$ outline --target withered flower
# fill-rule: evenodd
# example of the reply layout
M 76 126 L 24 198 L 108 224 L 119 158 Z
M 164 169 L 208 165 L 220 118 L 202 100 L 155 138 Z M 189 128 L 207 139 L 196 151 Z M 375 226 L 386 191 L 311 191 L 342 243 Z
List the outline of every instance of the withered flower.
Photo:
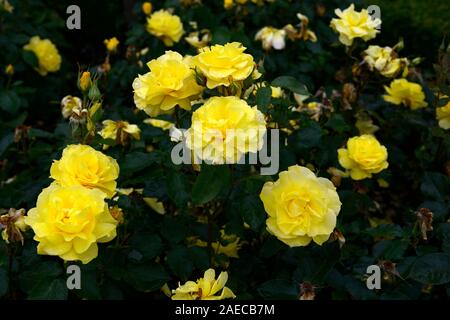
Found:
M 21 209 L 17 210 L 11 207 L 8 212 L 8 213 L 0 216 L 0 229 L 3 229 L 2 234 L 2 238 L 8 243 L 15 242 L 19 242 L 24 243 L 24 239 L 22 233 L 29 227 L 25 224 L 24 219 L 25 209 Z
M 314 286 L 309 282 L 304 282 L 300 284 L 300 300 L 314 300 L 315 296 L 315 291 L 316 287 Z
M 417 222 L 420 228 L 421 233 L 423 241 L 424 240 L 428 240 L 427 236 L 427 232 L 433 230 L 432 224 L 433 220 L 433 214 L 429 209 L 425 208 L 420 208 L 416 213 L 417 218 Z

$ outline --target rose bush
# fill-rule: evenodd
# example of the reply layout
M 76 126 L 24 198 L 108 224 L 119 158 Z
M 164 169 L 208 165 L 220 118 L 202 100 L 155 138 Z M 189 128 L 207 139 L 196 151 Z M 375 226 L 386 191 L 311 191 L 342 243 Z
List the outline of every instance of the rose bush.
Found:
M 442 36 L 449 21 L 438 14 L 449 6 L 423 6 L 420 1 L 410 1 L 430 24 L 418 25 L 415 17 L 408 20 L 390 1 L 378 0 L 382 18 L 372 18 L 364 1 L 261 0 L 235 1 L 174 0 L 160 1 L 80 1 L 82 30 L 66 29 L 67 7 L 77 1 L 57 1 L 51 8 L 42 0 L 0 1 L 0 217 L 0 299 L 195 299 L 444 299 L 450 297 L 450 137 L 450 45 Z M 66 285 L 66 267 L 75 264 L 82 268 L 81 290 L 69 290 Z M 382 272 L 381 290 L 368 290 L 366 269 L 377 264 Z M 270 164 L 276 170 L 264 175 Z

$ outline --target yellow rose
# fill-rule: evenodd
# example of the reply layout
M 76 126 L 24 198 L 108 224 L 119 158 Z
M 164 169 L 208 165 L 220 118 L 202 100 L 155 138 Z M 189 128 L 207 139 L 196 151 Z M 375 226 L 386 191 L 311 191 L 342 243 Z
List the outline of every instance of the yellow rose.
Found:
M 152 4 L 149 2 L 144 2 L 142 5 L 142 10 L 145 15 L 149 15 L 151 13 L 152 9 Z
M 92 83 L 90 71 L 84 71 L 81 75 L 79 79 L 79 86 L 82 91 L 87 91 L 90 87 Z
M 397 79 L 391 82 L 390 87 L 384 86 L 387 94 L 383 96 L 384 100 L 393 104 L 398 105 L 402 104 L 409 107 L 414 110 L 428 106 L 425 100 L 425 95 L 420 85 L 416 83 L 410 82 L 405 79 Z
M 227 97 L 212 97 L 202 106 L 193 113 L 191 127 L 186 133 L 186 144 L 194 153 L 198 158 L 215 164 L 232 163 L 237 163 L 245 153 L 252 152 L 256 152 L 262 148 L 264 135 L 266 130 L 266 123 L 263 114 L 255 107 L 250 107 L 247 102 L 234 96 Z
M 371 71 L 375 69 L 380 72 L 384 76 L 390 78 L 395 77 L 401 70 L 406 68 L 408 64 L 408 60 L 405 58 L 401 59 L 396 57 L 397 56 L 394 50 L 389 47 L 370 46 L 364 51 L 365 55 L 364 60 L 368 65 Z
M 101 123 L 103 124 L 103 129 L 98 133 L 104 139 L 111 139 L 115 140 L 117 144 L 124 145 L 128 143 L 130 137 L 136 140 L 140 140 L 140 135 L 141 131 L 138 126 L 134 124 L 130 124 L 126 121 L 121 121 L 105 120 Z M 106 145 L 104 145 L 103 149 L 107 149 L 109 147 Z
M 12 76 L 14 73 L 14 68 L 12 64 L 8 64 L 5 68 L 5 74 L 8 74 L 6 75 Z
M 228 275 L 227 272 L 221 272 L 216 281 L 215 277 L 215 273 L 214 269 L 209 269 L 204 273 L 204 277 L 196 281 L 189 281 L 172 291 L 173 295 L 171 298 L 173 300 L 221 300 L 229 298 L 235 298 L 234 293 L 227 287 L 225 285 L 228 279 Z M 220 291 L 221 291 L 220 295 L 216 295 Z
M 264 50 L 270 50 L 272 47 L 276 50 L 281 50 L 285 48 L 285 43 L 286 31 L 282 29 L 278 29 L 268 26 L 270 27 L 265 27 L 261 29 L 257 32 L 255 36 L 255 40 L 262 41 L 262 45 Z
M 24 46 L 24 50 L 31 51 L 35 54 L 38 60 L 39 65 L 37 69 L 40 75 L 45 76 L 49 72 L 55 72 L 59 70 L 61 62 L 61 57 L 55 45 L 48 39 L 42 39 L 38 36 L 34 36 L 30 39 L 29 43 Z
M 199 49 L 200 53 L 196 56 L 193 59 L 194 64 L 207 79 L 207 88 L 212 89 L 221 85 L 228 86 L 232 83 L 238 81 L 242 81 L 251 75 L 255 65 L 253 58 L 251 55 L 244 53 L 246 49 L 241 43 L 233 42 L 222 45 L 216 45 Z
M 302 246 L 306 246 L 312 241 L 320 245 L 325 242 L 333 231 L 336 225 L 336 217 L 339 213 L 341 206 L 341 202 L 334 186 L 330 180 L 316 176 L 312 171 L 305 167 L 296 165 L 288 168 L 288 171 L 284 171 L 279 174 L 279 179 L 275 182 L 266 182 L 261 192 L 260 197 L 269 216 L 266 221 L 267 229 L 271 234 L 275 235 L 278 239 L 291 247 Z
M 34 240 L 39 242 L 37 249 L 37 254 L 58 256 L 67 261 L 80 260 L 84 265 L 98 256 L 97 242 L 109 242 L 116 236 L 117 221 L 112 217 L 104 200 L 105 194 L 101 191 L 80 186 L 63 187 L 53 184 L 51 186 L 43 190 L 38 198 L 36 207 L 30 210 L 25 218 L 25 223 L 31 227 L 35 233 Z
M 364 9 L 360 12 L 354 11 L 354 4 L 351 4 L 348 8 L 343 11 L 336 9 L 335 13 L 340 19 L 333 18 L 330 24 L 331 28 L 339 33 L 339 41 L 346 46 L 350 46 L 353 44 L 353 40 L 357 38 L 361 38 L 365 41 L 375 38 L 380 31 L 376 29 L 381 25 L 381 20 L 377 18 L 373 20 L 366 9 Z
M 143 75 L 139 75 L 133 82 L 134 96 L 134 101 L 138 109 L 144 110 L 149 115 L 153 117 L 163 113 L 171 112 L 173 108 L 177 105 L 184 109 L 191 110 L 191 101 L 201 94 L 203 88 L 196 83 L 194 71 L 190 68 L 187 59 L 182 57 L 179 53 L 171 51 L 166 51 L 166 53 L 158 58 L 151 61 L 147 64 L 151 71 Z
M 69 145 L 64 150 L 60 160 L 55 160 L 52 165 L 50 170 L 51 176 L 55 181 L 56 184 L 66 187 L 73 186 L 82 186 L 93 189 L 98 189 L 104 192 L 109 199 L 114 195 L 116 187 L 116 180 L 119 174 L 119 167 L 116 160 L 98 151 L 87 145 Z
M 440 127 L 446 130 L 450 129 L 450 102 L 448 102 L 445 106 L 437 108 L 436 111 L 436 118 Z
M 372 177 L 372 174 L 377 173 L 387 168 L 388 164 L 387 160 L 388 156 L 387 149 L 379 143 L 377 139 L 372 135 L 365 134 L 363 135 L 350 138 L 347 142 L 347 148 L 342 148 L 338 149 L 338 159 L 341 166 L 348 170 L 352 179 L 359 180 Z
M 234 5 L 234 0 L 224 0 L 224 7 L 225 9 L 229 9 L 233 7 Z
M 179 17 L 175 15 L 172 15 L 169 11 L 165 10 L 161 10 L 154 12 L 151 16 L 147 18 L 147 31 L 151 34 L 159 38 L 163 41 L 166 46 L 173 46 L 175 42 L 179 41 L 184 32 L 183 26 L 181 21 Z
M 109 52 L 116 52 L 117 50 L 117 48 L 120 42 L 119 41 L 116 37 L 114 37 L 110 39 L 106 39 L 105 38 L 104 43 L 106 47 Z

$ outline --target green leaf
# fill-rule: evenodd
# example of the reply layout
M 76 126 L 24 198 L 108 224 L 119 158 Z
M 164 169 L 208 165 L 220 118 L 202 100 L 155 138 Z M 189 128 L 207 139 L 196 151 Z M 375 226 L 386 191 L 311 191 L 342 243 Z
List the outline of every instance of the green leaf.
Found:
M 37 57 L 33 51 L 25 50 L 22 51 L 22 56 L 25 62 L 29 65 L 34 68 L 38 68 L 39 64 L 38 58 Z
M 450 254 L 440 253 L 431 253 L 418 258 L 412 267 L 409 277 L 419 282 L 424 284 L 439 285 L 444 284 L 450 282 Z
M 164 238 L 173 243 L 177 243 L 181 241 L 185 238 L 187 231 L 186 226 L 183 222 L 173 218 L 169 216 L 165 216 L 163 222 L 161 226 L 161 234 Z
M 421 186 L 421 190 L 425 196 L 437 200 L 444 200 L 449 198 L 450 194 L 450 178 L 442 174 L 434 172 L 425 172 L 423 180 Z
M 303 149 L 315 147 L 319 145 L 321 141 L 322 135 L 322 131 L 320 127 L 316 122 L 312 122 L 309 126 L 303 127 L 289 138 L 289 144 L 298 149 Z
M 35 128 L 31 128 L 29 132 L 29 138 L 34 138 L 32 137 L 39 138 L 49 138 L 49 139 L 53 138 L 53 134 L 49 132 L 39 129 Z
M 248 195 L 244 197 L 239 199 L 237 204 L 239 212 L 240 212 L 242 217 L 245 222 L 249 224 L 253 231 L 259 231 L 263 225 L 267 216 L 262 205 L 261 201 L 257 195 Z
M 218 196 L 221 191 L 225 190 L 229 187 L 230 179 L 230 171 L 228 166 L 224 165 L 218 166 L 206 165 L 202 165 L 202 169 L 193 186 L 192 193 L 192 200 L 194 204 L 203 204 L 213 200 Z
M 156 162 L 157 162 L 158 154 L 153 153 L 134 152 L 130 152 L 132 153 L 127 153 L 120 163 L 121 175 L 125 175 L 127 176 L 144 169 Z
M 403 235 L 403 231 L 401 227 L 399 225 L 391 224 L 383 224 L 371 229 L 370 229 L 366 232 L 370 235 L 375 238 L 383 238 L 387 239 L 391 238 L 400 237 Z
M 332 115 L 325 125 L 325 126 L 330 128 L 339 133 L 347 132 L 351 130 L 351 128 L 347 123 L 342 115 L 333 113 Z
M 221 26 L 219 27 L 213 31 L 212 39 L 211 43 L 214 44 L 224 44 L 231 41 L 231 32 L 228 28 L 224 26 Z
M 265 299 L 286 300 L 293 300 L 298 299 L 299 293 L 299 286 L 295 282 L 282 279 L 273 279 L 275 280 L 270 280 L 262 284 L 258 289 L 259 294 Z
M 52 280 L 63 274 L 63 269 L 58 263 L 54 262 L 44 262 L 20 274 L 19 282 L 22 289 L 26 292 L 34 292 L 35 295 L 40 289 L 45 289 L 45 286 L 48 286 Z M 37 291 L 35 289 L 37 287 Z
M 259 111 L 266 112 L 269 105 L 270 105 L 271 99 L 272 91 L 270 87 L 260 87 L 257 92 L 256 95 L 256 103 L 258 107 Z
M 303 84 L 293 77 L 289 76 L 281 76 L 272 81 L 271 85 L 273 86 L 280 87 L 287 89 L 295 93 L 301 94 L 304 95 L 309 95 L 309 93 L 307 87 Z
M 13 133 L 9 133 L 5 135 L 0 139 L 0 157 L 14 141 L 14 135 Z
M 193 260 L 187 248 L 180 246 L 170 251 L 167 256 L 167 262 L 170 268 L 177 276 L 183 280 L 187 280 L 192 272 L 194 267 Z
M 28 298 L 34 300 L 63 300 L 67 299 L 68 293 L 68 289 L 65 280 L 60 278 L 52 280 L 50 279 L 47 283 L 41 282 L 35 286 L 33 288 Z
M 159 236 L 151 233 L 141 232 L 137 232 L 130 240 L 131 249 L 132 248 L 141 254 L 143 259 L 151 259 L 157 256 L 161 252 L 162 248 L 162 242 Z
M 186 207 L 187 203 L 190 199 L 189 190 L 189 182 L 187 178 L 181 171 L 178 171 L 171 169 L 167 173 L 166 186 L 167 192 L 170 199 L 179 207 Z
M 373 251 L 374 256 L 378 258 L 383 258 L 389 260 L 400 260 L 403 256 L 409 245 L 409 241 L 402 239 L 397 239 L 395 240 L 383 240 L 375 244 Z
M 19 109 L 21 105 L 21 102 L 19 97 L 16 92 L 3 90 L 4 91 L 0 91 L 0 109 L 1 109 L 11 114 L 15 114 Z
M 129 264 L 127 272 L 124 277 L 126 281 L 136 289 L 140 291 L 148 292 L 158 290 L 169 280 L 169 277 L 165 271 L 162 266 L 154 264 L 142 264 L 144 265 Z
M 99 280 L 99 275 L 96 268 L 89 265 L 81 265 L 81 289 L 74 290 L 77 295 L 82 298 L 86 299 L 97 300 L 102 298 L 99 285 L 100 285 Z M 96 262 L 91 262 L 94 263 Z

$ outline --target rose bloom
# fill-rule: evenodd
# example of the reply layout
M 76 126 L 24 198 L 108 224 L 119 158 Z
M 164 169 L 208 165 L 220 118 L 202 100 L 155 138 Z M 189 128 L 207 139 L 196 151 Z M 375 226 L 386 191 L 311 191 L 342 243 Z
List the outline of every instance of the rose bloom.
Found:
M 368 65 L 371 71 L 375 69 L 379 72 L 384 76 L 390 78 L 395 77 L 402 69 L 407 70 L 408 60 L 405 58 L 401 59 L 396 57 L 397 55 L 393 49 L 389 47 L 369 46 L 369 48 L 364 51 L 365 55 L 364 60 Z
M 106 194 L 96 189 L 90 189 L 80 186 L 63 187 L 53 184 L 51 186 L 43 190 L 38 198 L 36 207 L 31 209 L 25 219 L 25 223 L 31 227 L 35 234 L 34 238 L 38 243 L 37 254 L 58 256 L 67 261 L 73 261 L 80 260 L 84 265 L 98 256 L 97 242 L 109 242 L 116 236 L 117 221 L 112 217 L 104 200 Z
M 389 87 L 385 86 L 385 89 L 387 94 L 383 96 L 384 100 L 393 104 L 398 105 L 402 104 L 414 110 L 428 106 L 425 100 L 425 95 L 420 85 L 416 83 L 410 82 L 405 79 L 397 79 L 392 81 Z
M 61 102 L 61 112 L 64 118 L 66 119 L 70 117 L 74 111 L 77 112 L 81 112 L 82 108 L 82 100 L 78 97 L 77 97 L 69 95 L 63 98 Z
M 228 272 L 221 272 L 216 281 L 215 277 L 215 273 L 214 269 L 209 269 L 204 273 L 204 277 L 196 281 L 188 281 L 183 285 L 179 285 L 179 287 L 171 292 L 173 293 L 172 300 L 221 300 L 229 298 L 235 298 L 234 293 L 227 287 L 225 285 L 228 279 Z M 220 292 L 221 291 L 220 295 L 215 295 Z
M 445 106 L 437 108 L 436 111 L 436 118 L 440 127 L 446 130 L 450 129 L 450 102 L 448 102 Z
M 281 50 L 285 48 L 285 43 L 286 31 L 282 29 L 278 29 L 271 27 L 265 27 L 260 29 L 255 36 L 255 40 L 259 40 L 262 41 L 262 45 L 264 50 L 270 50 L 272 47 L 276 50 Z
M 275 235 L 278 239 L 291 247 L 302 246 L 306 246 L 312 241 L 320 245 L 328 240 L 336 225 L 336 219 L 341 207 L 341 202 L 334 186 L 330 180 L 316 176 L 310 169 L 296 165 L 288 168 L 288 171 L 284 171 L 279 174 L 279 179 L 274 182 L 266 182 L 261 192 L 260 197 L 269 216 L 266 221 L 267 229 L 271 234 Z
M 338 159 L 341 166 L 348 170 L 352 179 L 355 180 L 360 180 L 372 177 L 372 174 L 380 172 L 388 167 L 387 157 L 388 158 L 387 149 L 379 143 L 373 135 L 365 134 L 364 135 L 353 137 L 347 141 L 347 148 L 342 148 L 338 149 Z
M 189 64 L 187 58 L 183 58 L 179 53 L 171 51 L 166 51 L 166 53 L 157 59 L 151 60 L 147 65 L 151 71 L 143 75 L 139 75 L 133 82 L 134 96 L 134 101 L 138 109 L 144 110 L 149 115 L 153 117 L 163 113 L 169 113 L 177 105 L 184 109 L 191 110 L 191 101 L 198 97 L 202 92 L 203 88 L 197 84 L 194 73 Z
M 55 179 L 55 183 L 64 187 L 75 186 L 82 186 L 93 189 L 98 189 L 104 192 L 109 199 L 114 195 L 116 187 L 116 180 L 119 174 L 119 167 L 116 160 L 98 151 L 87 145 L 69 145 L 64 149 L 60 160 L 55 160 L 50 168 L 51 178 Z
M 149 15 L 152 11 L 153 6 L 152 5 L 150 2 L 144 2 L 141 7 L 142 11 L 145 15 Z
M 116 37 L 112 37 L 114 38 L 106 39 L 105 38 L 104 43 L 107 49 L 107 51 L 112 52 L 116 52 L 117 50 L 117 48 L 120 42 L 119 41 Z
M 210 89 L 223 85 L 228 87 L 231 83 L 244 80 L 251 75 L 255 67 L 255 64 L 252 56 L 243 52 L 247 49 L 240 43 L 236 42 L 232 42 L 224 45 L 216 45 L 199 49 L 200 53 L 192 59 L 195 66 L 207 79 L 207 87 Z
M 49 72 L 55 72 L 59 70 L 61 62 L 61 57 L 55 45 L 48 39 L 42 39 L 38 36 L 34 36 L 30 39 L 29 43 L 24 46 L 24 50 L 31 51 L 35 54 L 38 60 L 39 65 L 37 69 L 40 75 L 45 76 Z
M 339 33 L 339 41 L 346 46 L 351 46 L 355 38 L 361 38 L 365 41 L 375 38 L 380 31 L 376 29 L 381 25 L 381 20 L 377 18 L 373 20 L 366 9 L 364 9 L 360 12 L 354 11 L 354 4 L 351 4 L 348 8 L 343 11 L 336 9 L 335 14 L 340 18 L 333 18 L 330 24 L 331 28 Z
M 202 106 L 193 113 L 191 127 L 186 133 L 186 143 L 189 149 L 193 150 L 195 156 L 212 164 L 237 163 L 245 153 L 252 152 L 256 152 L 262 148 L 263 142 L 263 137 L 266 131 L 266 123 L 263 114 L 255 107 L 250 107 L 246 101 L 234 96 L 227 97 L 212 97 Z
M 178 42 L 182 36 L 184 32 L 183 26 L 181 21 L 179 17 L 175 15 L 172 15 L 169 11 L 165 10 L 161 10 L 154 12 L 151 16 L 147 18 L 147 31 L 151 34 L 159 38 L 163 41 L 166 46 L 173 46 L 175 42 Z
M 140 135 L 141 131 L 137 125 L 128 123 L 127 121 L 121 121 L 105 120 L 101 123 L 103 124 L 103 129 L 98 134 L 104 139 L 111 139 L 115 140 L 117 144 L 125 145 L 129 142 L 130 137 L 136 140 L 140 140 Z M 109 146 L 104 144 L 103 149 L 107 149 Z

